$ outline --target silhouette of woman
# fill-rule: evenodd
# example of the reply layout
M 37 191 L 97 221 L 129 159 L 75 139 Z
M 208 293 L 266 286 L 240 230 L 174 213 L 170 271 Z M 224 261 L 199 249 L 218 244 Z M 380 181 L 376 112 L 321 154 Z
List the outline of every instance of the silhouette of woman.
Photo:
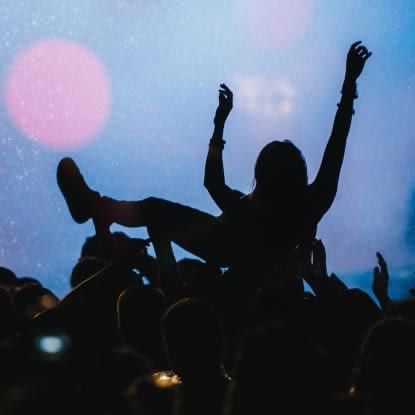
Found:
M 225 185 L 222 155 L 224 146 L 223 135 L 224 126 L 233 104 L 233 94 L 225 84 L 221 84 L 219 103 L 214 120 L 215 126 L 206 161 L 204 185 L 223 213 L 219 218 L 193 208 L 153 197 L 138 201 L 120 201 L 101 196 L 88 187 L 73 160 L 66 158 L 59 163 L 57 174 L 58 184 L 64 196 L 73 219 L 80 224 L 92 218 L 98 231 L 106 232 L 112 223 L 130 227 L 146 226 L 150 237 L 173 241 L 188 251 L 208 261 L 221 266 L 270 265 L 291 257 L 301 243 L 312 238 L 318 223 L 334 201 L 353 113 L 353 103 L 356 95 L 356 81 L 371 53 L 358 41 L 351 46 L 347 56 L 346 73 L 341 96 L 333 127 L 317 176 L 312 184 L 308 184 L 306 163 L 299 149 L 289 141 L 272 141 L 261 150 L 255 165 L 255 188 L 248 196 Z

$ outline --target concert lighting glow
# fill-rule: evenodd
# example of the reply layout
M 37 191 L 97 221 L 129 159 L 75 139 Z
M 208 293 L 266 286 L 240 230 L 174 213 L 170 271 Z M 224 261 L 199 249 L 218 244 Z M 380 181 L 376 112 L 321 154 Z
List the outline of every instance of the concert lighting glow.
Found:
M 98 134 L 103 127 L 108 117 L 111 103 L 109 81 L 105 68 L 93 52 L 75 42 L 62 39 L 46 39 L 35 43 L 18 54 L 10 66 L 5 85 L 5 101 L 8 113 L 16 127 L 28 138 L 35 142 L 51 148 L 65 150 L 77 148 L 87 143 Z
M 204 163 L 212 131 L 219 84 L 224 81 L 234 92 L 234 107 L 225 129 L 224 168 L 228 186 L 248 193 L 252 188 L 254 164 L 261 147 L 273 139 L 290 139 L 304 152 L 310 182 L 315 178 L 330 132 L 343 81 L 347 50 L 353 41 L 362 40 L 373 53 L 358 81 L 358 94 L 336 200 L 319 225 L 318 236 L 326 243 L 329 272 L 335 272 L 349 284 L 370 290 L 372 268 L 376 265 L 376 250 L 382 253 L 390 266 L 392 296 L 403 296 L 412 285 L 415 268 L 415 137 L 415 38 L 414 34 L 415 2 L 404 0 L 383 1 L 333 0 L 38 0 L 0 2 L 0 211 L 0 264 L 19 274 L 38 278 L 60 296 L 68 291 L 70 272 L 80 254 L 81 245 L 93 232 L 93 224 L 76 225 L 71 218 L 56 183 L 56 167 L 61 157 L 74 157 L 91 187 L 103 194 L 129 201 L 154 196 L 176 201 L 216 215 L 221 213 L 203 186 Z M 144 229 L 121 229 L 134 237 L 148 237 Z M 177 258 L 189 255 L 175 246 Z

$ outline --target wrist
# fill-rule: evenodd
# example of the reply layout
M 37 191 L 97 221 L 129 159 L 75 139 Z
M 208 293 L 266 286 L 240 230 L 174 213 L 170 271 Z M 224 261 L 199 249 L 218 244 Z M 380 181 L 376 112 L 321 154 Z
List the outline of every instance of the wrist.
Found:
M 209 147 L 218 148 L 222 150 L 224 149 L 224 145 L 226 144 L 226 141 L 221 138 L 213 136 L 210 140 L 209 145 Z
M 387 295 L 383 295 L 379 296 L 379 302 L 383 308 L 384 307 L 387 306 L 390 302 L 391 304 L 391 300 L 389 296 L 389 295 L 385 294 Z
M 212 138 L 222 140 L 224 131 L 224 124 L 222 123 L 215 123 L 213 134 Z
M 344 82 L 352 82 L 350 83 L 356 82 L 357 78 L 353 75 L 350 73 L 346 72 L 344 79 Z
M 357 90 L 357 86 L 356 79 L 351 77 L 346 76 L 342 86 L 341 92 L 343 96 L 349 97 L 354 99 L 358 98 Z
M 214 120 L 214 124 L 215 128 L 221 129 L 223 130 L 225 125 L 226 119 L 222 118 L 215 117 Z

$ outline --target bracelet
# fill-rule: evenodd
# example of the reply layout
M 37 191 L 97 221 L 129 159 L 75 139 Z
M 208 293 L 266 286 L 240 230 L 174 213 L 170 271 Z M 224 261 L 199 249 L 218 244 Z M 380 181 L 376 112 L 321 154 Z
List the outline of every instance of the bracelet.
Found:
M 219 147 L 220 149 L 224 149 L 224 145 L 226 144 L 226 141 L 222 139 L 211 138 L 209 143 L 209 147 Z
M 337 107 L 340 108 L 342 104 L 341 103 L 337 103 Z M 356 114 L 355 113 L 355 111 L 353 108 L 352 110 L 352 115 Z

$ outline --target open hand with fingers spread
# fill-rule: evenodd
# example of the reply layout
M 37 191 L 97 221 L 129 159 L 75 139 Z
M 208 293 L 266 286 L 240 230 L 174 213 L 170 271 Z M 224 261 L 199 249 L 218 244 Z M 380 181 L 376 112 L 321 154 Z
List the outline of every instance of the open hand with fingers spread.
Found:
M 361 45 L 361 40 L 352 44 L 350 48 L 347 56 L 346 69 L 346 79 L 352 81 L 356 81 L 362 72 L 366 61 L 372 54 L 365 46 Z
M 373 280 L 372 289 L 382 308 L 388 305 L 391 301 L 389 297 L 388 291 L 389 283 L 389 276 L 387 264 L 382 255 L 378 251 L 376 254 L 378 261 L 379 266 L 376 266 L 373 271 Z
M 233 107 L 233 94 L 231 90 L 224 84 L 220 84 L 221 89 L 219 91 L 219 104 L 215 116 L 214 121 L 215 125 L 219 125 L 224 124 Z

